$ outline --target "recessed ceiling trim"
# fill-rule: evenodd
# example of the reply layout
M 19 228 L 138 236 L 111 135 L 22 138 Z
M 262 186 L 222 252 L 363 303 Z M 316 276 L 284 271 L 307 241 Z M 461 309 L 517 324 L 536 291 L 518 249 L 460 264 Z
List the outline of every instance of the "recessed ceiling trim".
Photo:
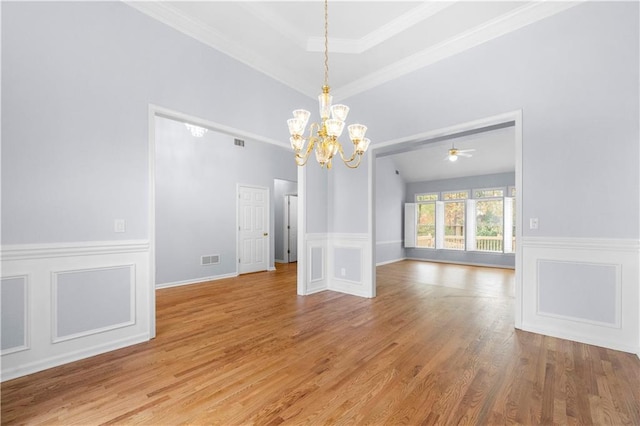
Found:
M 484 43 L 543 19 L 575 6 L 586 0 L 579 0 L 572 2 L 536 2 L 528 3 L 512 11 L 455 36 L 381 69 L 367 75 L 362 78 L 334 90 L 333 92 L 336 99 L 344 99 L 370 89 L 384 83 Z
M 312 87 L 304 80 L 291 73 L 287 68 L 278 65 L 272 61 L 245 48 L 241 45 L 232 41 L 227 37 L 203 23 L 186 15 L 166 2 L 152 1 L 145 2 L 139 1 L 123 0 L 124 3 L 186 35 L 191 37 L 260 72 L 287 86 L 312 98 L 316 97 L 317 89 Z
M 361 44 L 360 40 L 329 37 L 328 44 L 329 52 L 334 53 L 339 53 L 356 54 L 361 53 Z M 309 37 L 305 48 L 309 52 L 324 52 L 324 37 Z
M 582 3 L 587 0 L 578 0 L 570 2 L 540 1 L 529 2 L 501 16 L 387 66 L 379 69 L 345 85 L 333 88 L 334 99 L 338 100 L 347 98 L 481 44 Z M 138 1 L 122 0 L 128 5 L 189 36 L 206 44 L 223 53 L 313 99 L 317 94 L 317 88 L 304 75 L 281 65 L 274 59 L 251 50 L 208 26 L 197 19 L 188 16 L 169 3 L 160 1 Z M 451 3 L 429 2 L 418 7 L 417 16 L 412 18 L 409 13 L 404 14 L 377 30 L 358 40 L 341 39 L 333 40 L 332 51 L 357 52 L 390 38 L 403 28 L 407 28 L 449 6 Z M 306 40 L 300 33 L 292 29 L 284 29 L 280 18 L 272 14 L 261 14 L 261 6 L 246 4 L 244 8 L 254 14 L 258 13 L 267 24 L 277 26 L 280 32 L 295 44 L 303 49 L 308 48 Z
M 307 46 L 306 42 L 308 34 L 296 30 L 284 19 L 279 15 L 271 12 L 269 8 L 265 7 L 258 2 L 237 2 L 238 6 L 262 21 L 274 30 L 293 42 L 301 48 L 306 50 Z
M 425 2 L 403 14 L 386 24 L 359 39 L 347 39 L 329 38 L 329 52 L 340 53 L 360 54 L 388 40 L 394 36 L 431 17 L 454 4 L 456 2 L 441 2 Z M 307 44 L 307 51 L 314 52 L 324 52 L 324 37 L 309 37 Z

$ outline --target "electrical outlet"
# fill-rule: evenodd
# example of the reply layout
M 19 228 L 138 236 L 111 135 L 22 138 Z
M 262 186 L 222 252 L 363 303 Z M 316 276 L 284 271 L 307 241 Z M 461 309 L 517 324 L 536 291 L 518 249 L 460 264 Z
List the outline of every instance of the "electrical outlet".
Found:
M 345 277 L 346 275 L 346 268 L 341 268 L 341 277 Z
M 126 223 L 124 219 L 115 219 L 114 222 L 114 232 L 117 233 L 122 233 L 126 232 Z
M 530 229 L 534 230 L 538 229 L 538 218 L 530 218 Z

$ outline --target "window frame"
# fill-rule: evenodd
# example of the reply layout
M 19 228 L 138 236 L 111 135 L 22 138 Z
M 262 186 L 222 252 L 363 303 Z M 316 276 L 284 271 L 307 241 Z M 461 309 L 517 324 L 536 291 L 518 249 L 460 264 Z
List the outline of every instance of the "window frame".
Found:
M 410 245 L 405 244 L 405 248 L 413 248 L 423 250 L 447 250 L 459 252 L 480 253 L 487 255 L 515 255 L 515 244 L 511 246 L 511 251 L 505 251 L 507 234 L 506 230 L 505 207 L 507 200 L 513 199 L 515 202 L 516 186 L 511 185 L 507 186 L 483 187 L 476 188 L 414 193 L 414 203 L 406 203 L 405 207 L 411 205 L 412 224 L 407 228 L 407 219 L 405 215 L 405 231 L 412 230 L 412 239 L 408 239 L 405 233 L 405 242 L 411 241 Z M 501 251 L 492 251 L 478 250 L 476 241 L 477 223 L 477 201 L 502 200 L 502 230 L 503 238 Z M 444 247 L 445 243 L 445 219 L 446 203 L 462 203 L 464 211 L 463 215 L 462 238 L 463 248 Z M 418 231 L 418 214 L 421 204 L 435 204 L 435 247 L 421 247 L 417 245 Z M 501 196 L 493 194 L 485 196 L 477 196 L 477 191 L 501 191 Z M 459 194 L 454 198 L 447 199 L 450 194 Z M 430 197 L 430 200 L 423 201 L 424 197 Z M 473 233 L 468 232 L 473 227 Z

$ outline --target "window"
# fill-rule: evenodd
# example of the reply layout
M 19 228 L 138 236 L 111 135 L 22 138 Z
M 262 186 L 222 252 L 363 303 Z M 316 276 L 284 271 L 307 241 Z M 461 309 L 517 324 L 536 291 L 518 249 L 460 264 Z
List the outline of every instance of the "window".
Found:
M 465 250 L 465 214 L 466 210 L 465 206 L 469 193 L 468 191 L 457 191 L 453 192 L 443 192 L 444 208 L 444 241 L 443 248 L 448 249 Z
M 474 190 L 474 198 L 479 198 L 500 197 L 504 197 L 504 189 L 500 188 L 494 188 L 492 189 L 482 189 Z
M 439 197 L 438 198 L 438 193 L 429 193 L 425 194 L 416 194 L 415 199 L 416 203 L 424 202 L 428 202 L 437 201 Z
M 491 198 L 493 199 L 479 200 L 476 203 L 476 245 L 475 250 L 479 251 L 498 252 L 503 252 L 503 198 Z
M 515 187 L 487 188 L 415 194 L 415 203 L 405 204 L 405 247 L 414 247 L 435 249 L 461 250 L 497 253 L 515 253 Z
M 426 194 L 416 194 L 415 198 L 417 203 L 416 218 L 417 223 L 416 232 L 416 247 L 431 248 L 436 248 L 436 201 L 438 201 L 439 195 L 437 192 L 433 192 Z
M 462 191 L 444 192 L 443 195 L 443 200 L 447 201 L 452 200 L 468 199 L 469 192 L 465 190 L 466 191 Z
M 417 224 L 416 247 L 429 248 L 436 248 L 436 243 L 435 231 L 436 225 L 436 206 L 435 202 L 439 199 L 439 193 L 427 193 L 425 194 L 416 194 L 415 199 L 417 203 Z
M 475 234 L 474 249 L 478 251 L 491 252 L 503 252 L 504 248 L 504 208 L 504 188 L 486 188 L 473 190 L 475 201 Z
M 422 203 L 418 204 L 417 232 L 417 236 L 416 247 L 435 248 L 435 231 L 436 223 L 435 202 L 430 202 L 428 203 Z

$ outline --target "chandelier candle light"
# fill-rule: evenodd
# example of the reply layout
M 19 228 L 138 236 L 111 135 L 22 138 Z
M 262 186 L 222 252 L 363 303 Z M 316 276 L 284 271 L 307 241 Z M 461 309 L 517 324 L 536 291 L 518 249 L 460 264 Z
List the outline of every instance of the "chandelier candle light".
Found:
M 342 145 L 338 139 L 344 130 L 345 122 L 350 107 L 340 104 L 332 105 L 332 98 L 328 81 L 328 0 L 325 0 L 324 11 L 325 11 L 324 40 L 324 84 L 322 88 L 322 92 L 318 97 L 321 120 L 321 124 L 312 123 L 309 129 L 309 135 L 306 139 L 303 135 L 311 113 L 301 109 L 293 111 L 293 117 L 287 121 L 290 134 L 290 141 L 295 154 L 295 161 L 298 166 L 304 166 L 314 148 L 317 161 L 323 168 L 326 164 L 327 169 L 331 169 L 333 157 L 339 153 L 342 160 L 348 168 L 357 168 L 370 143 L 369 139 L 364 137 L 368 127 L 361 124 L 353 124 L 348 126 L 349 136 L 354 145 L 354 151 L 350 157 L 346 157 Z M 308 140 L 307 148 L 305 150 L 305 144 Z

